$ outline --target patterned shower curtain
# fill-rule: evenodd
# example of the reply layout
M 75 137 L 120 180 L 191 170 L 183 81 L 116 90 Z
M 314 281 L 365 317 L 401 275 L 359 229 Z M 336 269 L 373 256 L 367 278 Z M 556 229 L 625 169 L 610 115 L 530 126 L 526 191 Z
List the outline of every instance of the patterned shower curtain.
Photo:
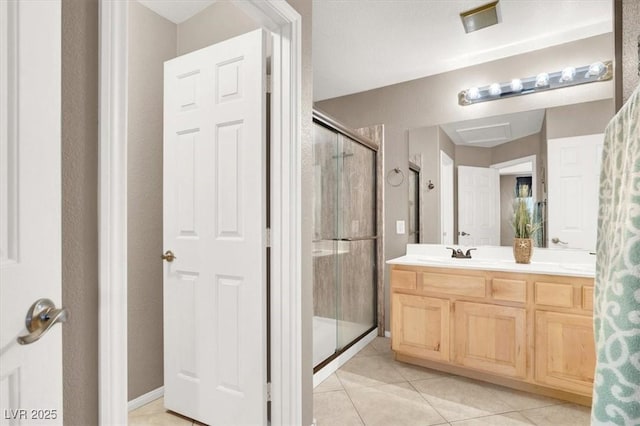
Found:
M 591 419 L 592 425 L 640 425 L 640 86 L 608 125 L 605 134 L 600 184 L 596 278 L 595 283 L 594 328 L 597 355 Z

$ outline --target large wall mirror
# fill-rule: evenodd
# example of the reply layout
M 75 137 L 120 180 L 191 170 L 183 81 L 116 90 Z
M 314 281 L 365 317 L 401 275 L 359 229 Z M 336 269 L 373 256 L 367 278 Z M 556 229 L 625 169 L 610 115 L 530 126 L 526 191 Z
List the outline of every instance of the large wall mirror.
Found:
M 514 201 L 526 184 L 527 200 L 534 221 L 540 224 L 539 231 L 534 234 L 535 244 L 540 247 L 593 249 L 595 243 L 598 174 L 604 129 L 613 112 L 613 100 L 604 100 L 445 123 L 429 129 L 431 137 L 424 138 L 425 131 L 409 131 L 409 163 L 415 167 L 421 167 L 429 159 L 438 158 L 437 162 L 431 161 L 431 173 L 423 173 L 417 184 L 419 189 L 409 186 L 410 218 L 415 208 L 412 200 L 423 200 L 417 208 L 419 228 L 415 242 L 469 245 L 512 245 L 514 236 L 512 222 Z M 427 205 L 435 197 L 419 196 L 436 190 L 439 208 Z
M 401 168 L 406 178 L 401 186 L 387 185 L 385 193 L 387 255 L 401 254 L 407 242 L 471 245 L 513 245 L 513 234 L 509 222 L 515 190 L 527 185 L 531 212 L 543 224 L 536 238 L 539 247 L 593 249 L 597 224 L 594 211 L 600 143 L 596 142 L 614 113 L 614 81 L 608 80 L 509 97 L 464 106 L 459 104 L 459 92 L 505 82 L 615 59 L 611 1 L 579 2 L 559 0 L 553 10 L 532 1 L 500 1 L 501 23 L 466 35 L 455 19 L 469 2 L 453 1 L 449 2 L 408 2 L 391 7 L 381 3 L 367 6 L 367 16 L 380 16 L 386 31 L 374 31 L 353 21 L 361 11 L 355 2 L 328 2 L 314 9 L 314 25 L 331 28 L 314 38 L 314 94 L 319 108 L 354 128 L 375 124 L 385 124 L 385 171 Z M 367 43 L 348 48 L 350 34 L 358 34 L 358 39 Z M 424 21 L 436 17 L 450 25 L 424 25 Z M 408 221 L 407 232 L 396 232 L 398 222 Z M 496 218 L 490 230 L 482 228 L 489 217 Z M 329 41 L 344 43 L 343 49 L 331 49 Z M 393 33 L 393 39 L 379 35 Z

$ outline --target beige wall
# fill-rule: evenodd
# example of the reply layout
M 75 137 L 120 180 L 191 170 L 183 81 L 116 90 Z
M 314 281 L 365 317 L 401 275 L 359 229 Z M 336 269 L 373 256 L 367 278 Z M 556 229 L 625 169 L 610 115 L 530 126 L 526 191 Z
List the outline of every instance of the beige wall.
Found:
M 177 52 L 179 56 L 193 51 L 251 31 L 260 28 L 258 24 L 235 6 L 230 1 L 218 1 L 191 18 L 177 25 Z
M 614 103 L 613 99 L 604 100 L 591 102 L 580 104 L 551 108 L 546 111 L 546 131 L 548 139 L 603 133 L 608 123 L 614 115 Z
M 437 183 L 439 180 L 439 159 L 438 126 L 431 126 L 411 130 L 408 132 L 409 158 L 416 156 L 420 159 L 418 163 L 421 167 L 420 176 L 420 241 L 423 243 L 431 243 L 439 241 L 440 217 L 439 211 L 440 201 L 440 188 L 437 184 L 433 190 L 429 190 L 427 186 L 430 180 Z M 386 300 L 387 304 L 386 309 L 388 313 L 388 294 Z M 395 232 L 395 225 L 390 229 Z M 407 179 L 410 174 L 406 174 Z
M 62 241 L 63 305 L 71 309 L 71 319 L 63 328 L 64 407 L 65 425 L 82 426 L 98 424 L 98 227 L 97 197 L 98 177 L 98 41 L 99 15 L 98 0 L 62 0 L 62 9 Z M 302 327 L 303 343 L 302 351 L 304 375 L 302 379 L 303 396 L 302 400 L 303 424 L 312 424 L 312 372 L 311 319 L 312 305 L 311 236 L 308 232 L 303 235 L 302 246 L 303 257 L 302 274 L 303 323 Z M 310 0 L 289 0 L 290 4 L 303 16 L 302 29 L 302 135 L 301 139 L 303 170 L 308 170 L 311 163 L 311 119 L 312 97 L 311 42 L 312 5 Z M 303 197 L 302 214 L 302 230 L 311 230 L 311 197 Z M 311 175 L 303 172 L 303 194 L 311 194 Z
M 97 209 L 98 159 L 98 0 L 62 0 L 62 9 L 62 305 L 70 310 L 70 320 L 62 326 L 63 340 L 63 364 L 64 424 L 73 426 L 96 425 L 98 421 L 98 217 Z
M 163 385 L 163 324 L 161 320 L 163 309 L 163 265 L 159 257 L 163 250 L 163 200 L 162 195 L 163 163 L 163 62 L 176 57 L 176 25 L 133 0 L 129 3 L 128 78 L 128 178 L 127 182 L 128 226 L 128 399 L 132 400 Z

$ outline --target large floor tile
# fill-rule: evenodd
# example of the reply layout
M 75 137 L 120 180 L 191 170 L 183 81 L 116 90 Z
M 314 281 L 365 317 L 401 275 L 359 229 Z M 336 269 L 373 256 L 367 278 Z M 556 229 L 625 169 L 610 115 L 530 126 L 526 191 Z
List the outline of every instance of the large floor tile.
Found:
M 161 413 L 166 411 L 164 407 L 164 399 L 165 398 L 161 397 L 146 404 L 134 410 L 129 412 L 129 416 L 136 415 L 145 415 L 157 413 Z
M 530 426 L 534 424 L 518 412 L 514 412 L 502 414 L 459 421 L 451 423 L 452 426 Z
M 314 393 L 333 391 L 338 390 L 342 390 L 344 389 L 340 381 L 335 373 L 334 373 L 314 388 Z
M 163 398 L 159 398 L 137 409 L 130 412 L 128 416 L 128 424 L 134 426 L 152 425 L 183 426 L 192 425 L 193 421 L 177 414 L 165 411 Z
M 590 408 L 572 404 L 563 404 L 521 411 L 521 413 L 535 424 L 539 426 L 586 426 L 590 424 Z
M 378 355 L 378 353 L 375 349 L 373 345 L 373 343 L 370 343 L 357 353 L 354 357 L 370 356 L 374 355 Z
M 145 416 L 130 416 L 128 420 L 128 425 L 133 426 L 160 425 L 165 426 L 189 426 L 194 425 L 192 421 L 174 414 L 168 412 L 166 413 L 162 413 Z
M 426 368 L 396 361 L 394 365 L 403 377 L 408 381 L 414 381 L 446 377 L 450 374 Z
M 430 404 L 426 402 L 414 388 L 407 383 L 401 383 L 370 387 L 361 387 L 349 389 L 348 393 L 355 407 L 367 426 L 395 426 L 430 425 L 441 424 L 445 421 Z
M 391 339 L 386 337 L 382 337 L 378 336 L 373 340 L 371 344 L 376 351 L 380 354 L 389 354 L 392 352 L 391 349 Z
M 565 402 L 560 400 L 530 393 L 516 390 L 492 384 L 488 384 L 488 388 L 493 392 L 503 401 L 515 410 L 518 411 L 554 405 L 564 404 Z
M 452 421 L 468 419 L 513 411 L 511 407 L 497 398 L 495 394 L 478 382 L 455 376 L 410 382 L 447 421 Z
M 406 381 L 394 366 L 394 361 L 382 355 L 377 356 L 355 357 L 350 360 L 336 372 L 345 389 L 362 386 L 372 386 L 393 383 L 405 382 Z
M 314 394 L 313 398 L 314 408 L 314 416 L 317 426 L 362 426 L 363 422 L 360 418 L 349 397 L 345 391 L 335 391 L 331 392 L 323 392 Z

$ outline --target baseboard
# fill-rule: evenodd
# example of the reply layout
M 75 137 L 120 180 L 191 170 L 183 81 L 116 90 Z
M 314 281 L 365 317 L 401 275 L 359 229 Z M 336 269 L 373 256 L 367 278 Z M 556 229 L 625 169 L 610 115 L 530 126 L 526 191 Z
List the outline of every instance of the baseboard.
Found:
M 313 375 L 313 386 L 314 388 L 326 379 L 350 359 L 377 337 L 377 328 L 376 328 L 336 358 L 326 365 Z
M 145 405 L 157 399 L 162 397 L 164 394 L 164 387 L 162 386 L 138 397 L 128 402 L 128 411 L 132 411 Z
M 391 338 L 391 332 L 389 331 L 385 331 L 384 333 L 385 337 L 390 338 Z

